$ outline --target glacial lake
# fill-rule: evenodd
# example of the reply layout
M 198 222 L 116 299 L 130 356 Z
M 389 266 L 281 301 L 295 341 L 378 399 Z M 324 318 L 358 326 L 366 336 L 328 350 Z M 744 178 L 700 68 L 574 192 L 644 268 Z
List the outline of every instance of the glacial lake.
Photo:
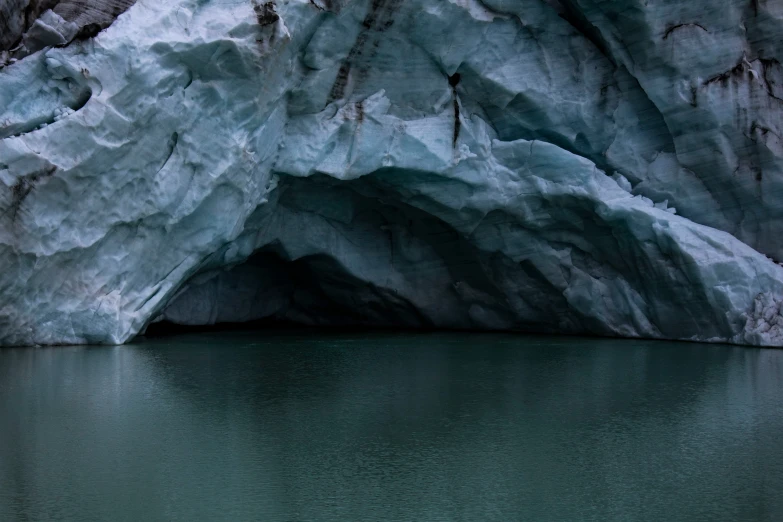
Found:
M 535 521 L 783 521 L 783 351 L 700 344 L 468 333 L 418 334 L 258 331 L 182 335 L 152 339 L 121 347 L 73 347 L 0 350 L 0 520 L 149 521 L 163 520 L 356 521 L 530 520 Z

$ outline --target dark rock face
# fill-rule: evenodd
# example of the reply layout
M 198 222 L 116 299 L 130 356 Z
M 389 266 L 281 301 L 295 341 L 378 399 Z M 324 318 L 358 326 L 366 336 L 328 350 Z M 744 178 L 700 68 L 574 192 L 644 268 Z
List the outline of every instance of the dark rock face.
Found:
M 54 8 L 54 11 L 68 21 L 73 22 L 82 27 L 86 27 L 90 25 L 96 25 L 102 28 L 108 27 L 116 18 L 134 4 L 136 0 L 60 0 Z
M 0 0 L 0 51 L 7 51 L 17 46 L 20 42 L 23 35 L 38 18 L 41 13 L 56 6 L 59 0 Z
M 134 4 L 136 0 L 0 0 L 0 65 L 14 59 L 18 59 L 49 45 L 65 45 L 74 39 L 91 37 L 107 27 L 121 14 Z

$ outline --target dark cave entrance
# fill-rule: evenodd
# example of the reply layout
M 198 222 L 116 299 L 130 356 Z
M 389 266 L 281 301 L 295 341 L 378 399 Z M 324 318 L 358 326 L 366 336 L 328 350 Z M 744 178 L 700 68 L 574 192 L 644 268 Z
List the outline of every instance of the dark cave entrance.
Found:
M 199 332 L 314 328 L 343 329 L 433 329 L 434 325 L 411 304 L 391 290 L 382 288 L 357 278 L 346 271 L 336 260 L 325 255 L 314 255 L 289 262 L 271 249 L 265 249 L 255 254 L 236 270 L 225 273 L 223 281 L 207 281 L 214 286 L 232 284 L 239 286 L 257 285 L 253 293 L 260 299 L 275 300 L 275 311 L 253 310 L 254 301 L 247 301 L 239 306 L 245 306 L 249 315 L 265 315 L 240 321 L 218 320 L 211 324 L 189 324 L 165 319 L 149 325 L 144 335 L 150 337 Z M 248 274 L 262 271 L 268 275 L 261 280 L 242 277 Z M 224 280 L 235 276 L 236 280 L 228 282 Z
M 148 337 L 193 332 L 300 328 L 425 330 L 444 329 L 507 329 L 510 321 L 505 298 L 493 278 L 489 261 L 465 236 L 437 217 L 400 200 L 400 196 L 383 184 L 384 174 L 394 177 L 413 174 L 397 170 L 375 176 L 373 180 L 336 181 L 321 175 L 304 181 L 288 177 L 281 183 L 276 212 L 283 215 L 283 238 L 266 244 L 240 265 L 208 274 L 197 274 L 186 285 L 187 289 L 163 310 L 162 319 L 148 325 L 144 335 Z M 477 306 L 497 317 L 496 324 L 477 324 L 469 311 Z M 307 255 L 302 255 L 297 245 L 304 241 L 316 244 Z M 343 209 L 352 209 L 347 218 Z

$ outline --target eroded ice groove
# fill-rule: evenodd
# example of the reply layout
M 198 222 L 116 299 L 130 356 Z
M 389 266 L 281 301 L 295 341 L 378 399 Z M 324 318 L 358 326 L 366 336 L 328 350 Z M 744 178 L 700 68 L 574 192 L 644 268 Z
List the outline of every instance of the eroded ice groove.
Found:
M 781 345 L 783 270 L 775 261 L 781 248 L 780 135 L 783 14 L 771 3 L 701 1 L 691 3 L 510 0 L 181 1 L 149 3 L 118 2 L 96 37 L 45 47 L 0 71 L 0 344 L 125 342 L 157 319 L 186 324 L 245 321 L 269 317 L 305 323 L 522 330 Z

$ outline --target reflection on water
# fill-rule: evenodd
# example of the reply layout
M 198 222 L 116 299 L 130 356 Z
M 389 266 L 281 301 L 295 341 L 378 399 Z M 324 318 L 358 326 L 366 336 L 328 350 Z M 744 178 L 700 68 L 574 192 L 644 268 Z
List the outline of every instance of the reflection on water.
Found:
M 0 349 L 0 520 L 616 520 L 783 520 L 783 352 L 696 344 L 494 335 L 436 334 L 254 333 L 179 336 L 117 348 Z

